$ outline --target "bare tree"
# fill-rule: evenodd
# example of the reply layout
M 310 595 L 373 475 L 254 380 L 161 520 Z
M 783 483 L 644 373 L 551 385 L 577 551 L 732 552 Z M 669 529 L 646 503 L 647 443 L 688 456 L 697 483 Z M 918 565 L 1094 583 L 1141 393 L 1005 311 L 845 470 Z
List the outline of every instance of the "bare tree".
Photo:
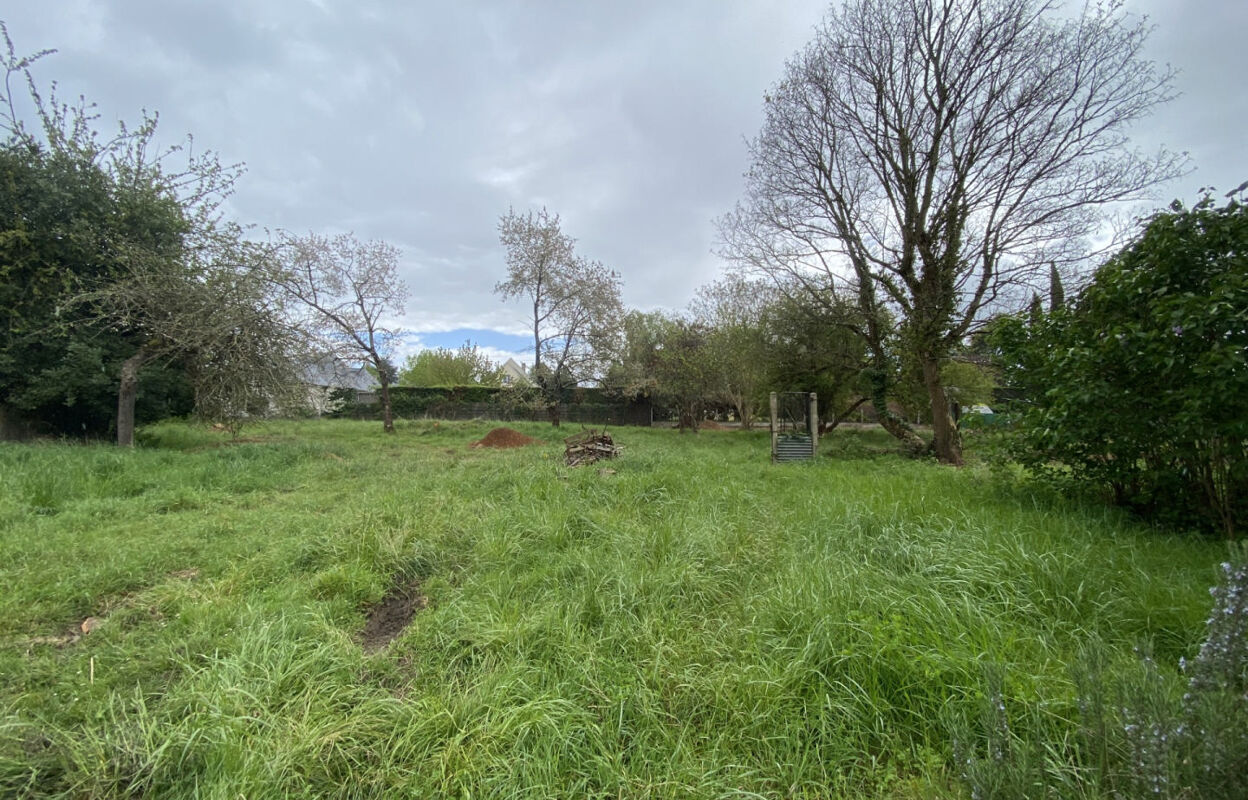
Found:
M 905 346 L 919 364 L 932 408 L 935 452 L 944 463 L 961 463 L 961 447 L 940 376 L 941 364 L 989 308 L 1043 283 L 1050 263 L 1068 267 L 1086 255 L 1088 238 L 1101 226 L 1107 205 L 1140 199 L 1151 187 L 1182 172 L 1183 158 L 1164 152 L 1144 156 L 1131 148 L 1125 130 L 1171 96 L 1171 73 L 1159 70 L 1142 55 L 1148 28 L 1125 17 L 1120 1 L 1086 8 L 1075 19 L 1058 19 L 1058 0 L 849 0 L 830 12 L 811 43 L 788 63 L 784 77 L 768 94 L 764 127 L 752 144 L 746 199 L 720 224 L 726 253 L 748 268 L 789 277 L 813 291 L 838 291 L 856 297 L 866 319 L 878 329 L 884 311 L 894 315 Z
M 565 391 L 582 381 L 600 378 L 607 367 L 622 311 L 619 276 L 598 262 L 575 255 L 575 240 L 562 232 L 559 217 L 544 209 L 522 215 L 511 210 L 501 218 L 499 226 L 500 240 L 506 250 L 507 279 L 494 288 L 504 299 L 523 298 L 531 304 L 535 360 L 532 374 L 553 426 L 559 426 L 559 405 Z
M 202 247 L 173 262 L 150 250 L 129 248 L 124 256 L 127 272 L 98 289 L 75 297 L 75 303 L 89 305 L 99 320 L 127 331 L 139 346 L 121 365 L 116 428 L 118 445 L 131 446 L 134 442 L 136 398 L 141 368 L 152 361 L 171 360 L 184 365 L 195 392 L 196 411 L 203 417 L 236 425 L 246 418 L 299 403 L 298 370 L 305 359 L 307 336 L 289 315 L 282 297 L 276 294 L 257 262 L 263 256 L 257 247 L 239 238 L 220 237 L 219 245 L 210 249 Z
M 389 388 L 395 372 L 388 358 L 400 331 L 390 323 L 391 316 L 401 314 L 409 291 L 396 274 L 400 250 L 382 241 L 361 241 L 349 234 L 328 237 L 312 234 L 301 237 L 282 234 L 274 279 L 295 300 L 306 309 L 308 326 L 321 332 L 322 349 L 339 356 L 358 358 L 374 368 L 379 379 L 384 432 L 394 433 Z

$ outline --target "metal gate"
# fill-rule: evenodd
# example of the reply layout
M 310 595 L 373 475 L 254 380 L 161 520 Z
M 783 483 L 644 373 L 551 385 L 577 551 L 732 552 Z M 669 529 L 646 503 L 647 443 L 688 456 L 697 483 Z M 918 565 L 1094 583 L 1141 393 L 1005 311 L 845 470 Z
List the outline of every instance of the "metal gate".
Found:
M 815 393 L 795 392 L 772 392 L 770 396 L 771 426 L 771 454 L 773 463 L 813 459 L 817 451 L 818 437 L 818 416 L 817 397 Z

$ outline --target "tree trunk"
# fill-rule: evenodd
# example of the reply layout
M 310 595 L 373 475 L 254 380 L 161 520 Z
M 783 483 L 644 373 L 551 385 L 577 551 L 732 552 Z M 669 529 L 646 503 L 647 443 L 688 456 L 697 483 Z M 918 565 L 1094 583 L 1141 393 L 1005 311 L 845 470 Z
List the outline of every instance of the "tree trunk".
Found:
M 383 367 L 378 369 L 378 375 L 381 387 L 380 397 L 381 401 L 383 417 L 383 432 L 390 434 L 395 433 L 392 414 L 388 377 L 386 374 L 387 370 Z
M 148 358 L 148 353 L 145 348 L 140 348 L 136 353 L 122 363 L 118 396 L 118 406 L 116 426 L 118 446 L 129 447 L 134 446 L 135 420 L 135 408 L 138 384 L 138 372 Z
M 825 420 L 820 422 L 819 428 L 819 432 L 821 436 L 831 433 L 855 411 L 861 406 L 868 401 L 868 397 L 863 396 L 859 398 L 848 407 L 838 414 L 833 414 L 830 421 Z
M 559 403 L 554 403 L 552 404 L 548 403 L 547 408 L 548 417 L 553 427 L 560 427 L 561 422 L 560 420 Z
M 931 406 L 933 431 L 933 450 L 941 463 L 959 466 L 963 464 L 960 436 L 951 414 L 949 401 L 944 389 L 940 373 L 940 360 L 930 354 L 922 356 L 922 370 L 924 382 L 928 392 Z
M 878 353 L 875 358 L 876 367 L 872 370 L 873 374 L 869 376 L 871 391 L 870 399 L 875 410 L 878 423 L 891 435 L 898 439 L 906 451 L 916 455 L 923 452 L 927 445 L 915 432 L 907 422 L 893 413 L 888 407 L 886 365 Z
M 884 334 L 876 308 L 870 275 L 860 272 L 859 308 L 867 319 L 866 343 L 871 352 L 871 368 L 868 374 L 872 402 L 879 424 L 890 434 L 901 442 L 904 450 L 915 455 L 922 453 L 927 445 L 906 421 L 893 413 L 887 405 L 890 369 L 890 362 L 884 347 Z
M 751 430 L 753 425 L 752 402 L 747 399 L 739 399 L 735 405 L 738 419 L 743 430 Z

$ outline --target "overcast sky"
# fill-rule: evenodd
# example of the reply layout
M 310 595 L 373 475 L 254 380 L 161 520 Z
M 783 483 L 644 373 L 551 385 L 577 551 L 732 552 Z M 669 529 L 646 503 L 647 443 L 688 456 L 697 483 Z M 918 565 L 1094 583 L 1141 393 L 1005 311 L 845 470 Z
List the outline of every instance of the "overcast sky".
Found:
M 805 43 L 829 4 L 823 0 L 663 0 L 618 2 L 404 2 L 400 0 L 203 0 L 37 0 L 8 3 L 1 13 L 20 54 L 56 47 L 34 70 L 40 83 L 58 79 L 64 95 L 96 101 L 105 120 L 138 119 L 140 109 L 157 110 L 168 142 L 193 132 L 197 145 L 249 166 L 230 209 L 239 221 L 257 226 L 385 239 L 403 249 L 402 272 L 412 292 L 402 324 L 415 333 L 410 346 L 459 344 L 469 336 L 500 354 L 523 347 L 524 319 L 519 306 L 503 304 L 491 291 L 505 270 L 495 228 L 501 213 L 544 206 L 561 215 L 581 254 L 604 262 L 623 276 L 625 303 L 645 309 L 682 307 L 723 268 L 712 252 L 715 218 L 730 209 L 741 193 L 746 139 L 759 130 L 763 93 L 781 74 L 785 60 Z M 1243 85 L 1248 6 L 1243 0 L 1130 0 L 1131 11 L 1148 14 L 1157 27 L 1149 44 L 1153 58 L 1181 70 L 1176 85 L 1183 95 L 1137 132 L 1140 146 L 1189 151 L 1195 173 L 1165 188 L 1158 204 L 1176 196 L 1190 201 L 1204 184 L 1227 190 L 1248 179 L 1248 94 Z

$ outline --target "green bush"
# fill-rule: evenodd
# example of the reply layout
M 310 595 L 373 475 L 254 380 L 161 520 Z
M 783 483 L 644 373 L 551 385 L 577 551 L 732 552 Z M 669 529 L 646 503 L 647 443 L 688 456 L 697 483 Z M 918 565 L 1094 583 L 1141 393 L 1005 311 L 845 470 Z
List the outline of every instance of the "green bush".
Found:
M 1248 207 L 1234 198 L 1218 209 L 1207 196 L 1189 210 L 1178 203 L 1150 218 L 1139 238 L 1104 265 L 1073 305 L 1046 315 L 1002 319 L 995 327 L 994 335 L 1011 388 L 1021 393 L 1013 454 L 1037 472 L 1110 489 L 1117 501 L 1164 523 L 1184 527 L 1195 524 L 1235 539 L 1248 518 Z

